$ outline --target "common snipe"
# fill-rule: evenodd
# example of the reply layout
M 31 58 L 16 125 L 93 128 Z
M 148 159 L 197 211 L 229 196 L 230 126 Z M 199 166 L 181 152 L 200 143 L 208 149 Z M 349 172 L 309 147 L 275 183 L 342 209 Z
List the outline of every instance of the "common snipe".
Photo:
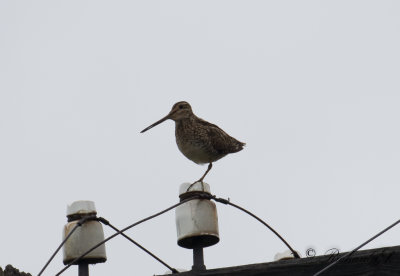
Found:
M 175 103 L 170 112 L 164 117 L 141 131 L 142 133 L 165 121 L 165 120 L 170 119 L 175 120 L 175 130 L 176 142 L 179 149 L 188 159 L 198 164 L 202 164 L 209 163 L 207 170 L 200 179 L 189 186 L 188 191 L 194 183 L 199 182 L 203 185 L 203 180 L 212 167 L 212 163 L 222 158 L 228 154 L 237 152 L 243 149 L 244 143 L 241 142 L 230 136 L 219 127 L 196 116 L 193 112 L 190 104 L 184 101 Z

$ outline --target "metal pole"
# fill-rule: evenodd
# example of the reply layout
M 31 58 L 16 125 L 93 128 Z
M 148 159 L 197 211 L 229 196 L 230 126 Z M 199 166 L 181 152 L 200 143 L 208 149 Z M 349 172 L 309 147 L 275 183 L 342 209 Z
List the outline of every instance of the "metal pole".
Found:
M 78 276 L 89 276 L 89 268 L 87 263 L 80 263 L 78 267 Z
M 203 247 L 197 246 L 194 248 L 193 249 L 193 263 L 192 270 L 197 271 L 206 269 L 206 267 L 204 264 L 204 258 L 203 251 Z

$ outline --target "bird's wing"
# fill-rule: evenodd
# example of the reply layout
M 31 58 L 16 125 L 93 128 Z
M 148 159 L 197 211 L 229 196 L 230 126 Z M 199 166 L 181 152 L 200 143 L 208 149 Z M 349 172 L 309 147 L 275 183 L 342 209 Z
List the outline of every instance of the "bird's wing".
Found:
M 217 125 L 210 123 L 209 122 L 197 117 L 198 123 L 199 123 L 207 128 L 211 128 L 215 129 L 214 128 L 218 129 L 222 131 L 222 129 L 220 129 Z
M 226 154 L 235 152 L 240 151 L 243 147 L 244 143 L 238 141 L 234 138 L 230 136 L 220 128 L 218 126 L 199 118 L 199 123 L 205 126 L 206 126 L 207 134 L 209 138 L 209 140 L 215 150 L 222 154 Z

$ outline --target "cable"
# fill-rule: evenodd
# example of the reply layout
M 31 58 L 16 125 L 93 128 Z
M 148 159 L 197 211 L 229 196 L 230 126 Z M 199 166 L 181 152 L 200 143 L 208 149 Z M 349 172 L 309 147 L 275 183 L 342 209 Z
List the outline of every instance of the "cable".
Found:
M 400 220 L 397 221 L 380 232 L 371 238 L 354 249 L 336 260 L 332 263 L 327 266 L 313 275 L 313 276 L 317 276 L 326 271 L 330 268 L 336 264 L 341 260 L 348 257 L 349 256 L 370 242 L 395 226 L 400 223 Z
M 210 198 L 218 202 L 228 205 L 230 205 L 246 213 L 254 218 L 260 222 L 264 225 L 276 235 L 289 249 L 292 253 L 295 258 L 300 258 L 299 254 L 291 247 L 281 235 L 265 222 L 263 220 L 244 208 L 237 205 L 233 203 L 228 200 L 222 198 L 218 198 L 214 195 L 212 196 L 210 196 Z
M 37 276 L 40 276 L 51 262 L 58 252 L 62 247 L 65 243 L 75 231 L 78 227 L 82 226 L 87 220 L 91 220 L 97 217 L 94 215 L 90 215 L 79 220 L 79 221 L 64 239 L 52 255 L 38 274 Z
M 201 196 L 197 195 L 192 197 L 191 197 L 181 201 L 180 202 L 169 207 L 155 214 L 145 218 L 130 225 L 126 227 L 114 234 L 110 236 L 88 250 L 80 256 L 67 265 L 54 276 L 58 276 L 60 275 L 71 266 L 76 263 L 88 254 L 103 244 L 120 234 L 146 221 L 156 217 L 169 211 L 191 200 L 201 198 Z
M 297 252 L 293 250 L 291 246 L 283 239 L 278 232 L 261 219 L 249 211 L 237 205 L 232 203 L 228 200 L 222 198 L 218 198 L 214 195 L 210 195 L 202 193 L 181 200 L 180 202 L 171 206 L 166 209 L 148 217 L 134 223 L 120 230 L 116 228 L 111 226 L 108 221 L 103 218 L 99 218 L 98 220 L 108 225 L 116 231 L 116 233 L 110 236 L 88 250 L 80 256 L 67 265 L 54 276 L 59 276 L 71 266 L 79 261 L 88 254 L 103 244 L 120 234 L 128 239 L 147 253 L 156 259 L 164 265 L 174 273 L 179 273 L 175 269 L 169 266 L 153 254 L 133 240 L 127 236 L 122 233 L 146 221 L 156 217 L 169 211 L 185 203 L 194 199 L 212 199 L 220 203 L 230 205 L 246 213 L 256 219 L 264 225 L 276 235 L 289 249 L 292 253 L 295 258 L 300 258 Z
M 101 217 L 97 219 L 99 220 L 99 221 L 115 230 L 116 232 L 120 232 L 122 236 L 123 236 L 141 249 L 158 261 L 174 273 L 179 273 L 176 269 L 171 267 L 163 261 L 148 250 L 138 243 L 125 234 L 120 231 L 122 230 L 120 230 L 114 226 L 107 220 Z

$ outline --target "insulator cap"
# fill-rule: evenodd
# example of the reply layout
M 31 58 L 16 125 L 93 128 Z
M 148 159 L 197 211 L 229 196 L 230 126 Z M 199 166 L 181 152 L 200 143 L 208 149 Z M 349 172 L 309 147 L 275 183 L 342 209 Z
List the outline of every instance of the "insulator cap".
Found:
M 67 215 L 68 221 L 78 220 L 84 217 L 85 216 L 91 215 L 95 215 L 97 214 L 95 206 L 95 204 L 93 201 L 81 200 L 80 201 L 76 201 L 72 203 L 73 204 L 67 206 Z
M 278 261 L 282 260 L 293 259 L 295 258 L 292 252 L 293 251 L 287 250 L 281 253 L 276 253 L 274 257 L 274 261 Z M 296 252 L 300 255 L 297 251 Z

